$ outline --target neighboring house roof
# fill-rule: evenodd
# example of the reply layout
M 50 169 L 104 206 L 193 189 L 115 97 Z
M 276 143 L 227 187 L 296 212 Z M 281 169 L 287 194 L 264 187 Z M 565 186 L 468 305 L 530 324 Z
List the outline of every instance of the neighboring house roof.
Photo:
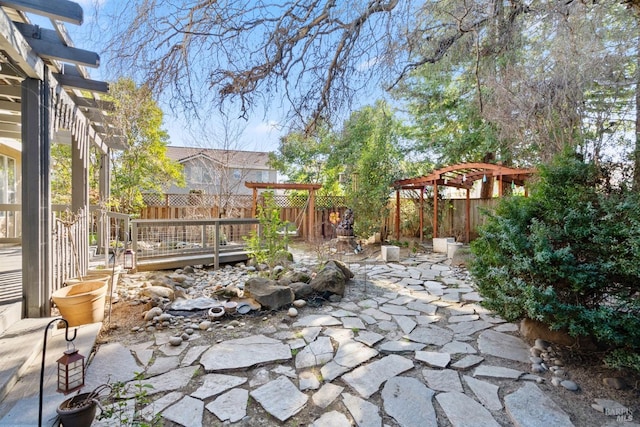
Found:
M 183 163 L 196 158 L 205 158 L 229 168 L 248 169 L 272 169 L 268 164 L 269 156 L 269 152 L 263 152 L 236 150 L 213 149 L 193 147 L 183 147 L 167 146 L 167 156 L 172 160 Z

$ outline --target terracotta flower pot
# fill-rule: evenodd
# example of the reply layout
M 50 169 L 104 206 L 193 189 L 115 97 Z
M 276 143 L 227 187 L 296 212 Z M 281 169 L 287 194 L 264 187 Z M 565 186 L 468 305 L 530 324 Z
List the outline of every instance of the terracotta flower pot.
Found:
M 68 321 L 70 327 L 92 323 L 101 322 L 104 318 L 104 312 L 107 289 L 107 282 L 101 281 L 86 281 L 64 287 L 53 292 L 52 298 L 59 310 L 62 317 Z

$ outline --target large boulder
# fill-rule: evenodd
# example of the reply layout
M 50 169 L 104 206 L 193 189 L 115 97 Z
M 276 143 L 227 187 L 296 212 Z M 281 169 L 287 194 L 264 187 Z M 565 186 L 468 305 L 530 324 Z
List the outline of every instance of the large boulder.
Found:
M 314 291 L 323 294 L 329 293 L 344 296 L 346 281 L 353 277 L 353 274 L 344 263 L 334 260 L 330 260 L 320 269 L 310 283 Z
M 244 286 L 245 296 L 253 298 L 265 308 L 267 309 L 276 310 L 282 307 L 290 304 L 294 301 L 295 297 L 294 293 L 290 287 L 278 285 L 276 281 L 261 277 L 252 277 L 246 281 Z
M 306 299 L 314 293 L 314 289 L 310 283 L 300 282 L 292 282 L 289 286 L 293 291 L 296 299 Z
M 311 280 L 311 276 L 306 272 L 290 270 L 283 274 L 278 280 L 278 284 L 285 286 L 289 285 L 293 283 L 300 282 L 309 283 Z
M 340 269 L 346 278 L 348 280 L 354 277 L 354 275 L 344 262 L 343 262 L 339 260 L 328 260 L 327 265 L 333 264 Z

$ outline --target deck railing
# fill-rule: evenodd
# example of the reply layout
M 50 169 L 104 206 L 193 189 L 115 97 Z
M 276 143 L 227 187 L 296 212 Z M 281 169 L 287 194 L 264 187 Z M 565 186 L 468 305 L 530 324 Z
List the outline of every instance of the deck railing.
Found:
M 0 243 L 21 243 L 21 234 L 22 208 L 22 204 L 0 204 Z
M 139 262 L 152 259 L 185 257 L 203 255 L 213 255 L 214 267 L 218 269 L 221 256 L 227 253 L 245 251 L 245 237 L 249 236 L 252 230 L 259 226 L 259 220 L 250 218 L 222 218 L 220 219 L 152 220 L 131 220 L 131 248 L 135 252 Z

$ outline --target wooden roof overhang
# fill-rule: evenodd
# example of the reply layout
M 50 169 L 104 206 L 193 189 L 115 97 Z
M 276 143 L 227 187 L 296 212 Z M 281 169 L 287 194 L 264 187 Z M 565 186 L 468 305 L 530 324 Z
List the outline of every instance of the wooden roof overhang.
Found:
M 396 221 L 395 225 L 396 239 L 400 239 L 400 190 L 419 190 L 421 208 L 419 212 L 420 218 L 420 237 L 422 241 L 423 217 L 423 189 L 428 186 L 433 186 L 434 208 L 433 224 L 434 228 L 433 237 L 438 237 L 438 220 L 437 216 L 438 198 L 438 186 L 445 186 L 466 189 L 466 219 L 465 232 L 466 242 L 470 241 L 470 191 L 476 181 L 494 179 L 498 182 L 498 193 L 502 198 L 505 182 L 511 185 L 524 186 L 526 181 L 535 173 L 536 169 L 522 169 L 487 163 L 469 162 L 448 166 L 434 171 L 430 174 L 419 177 L 397 180 L 392 184 L 396 192 Z
M 252 214 L 255 217 L 257 210 L 257 197 L 259 189 L 273 189 L 296 190 L 303 190 L 309 192 L 309 202 L 307 208 L 307 212 L 308 224 L 311 238 L 315 238 L 315 228 L 314 224 L 315 218 L 315 192 L 323 187 L 321 184 L 313 183 L 275 183 L 253 182 L 245 182 L 245 187 L 253 189 Z

